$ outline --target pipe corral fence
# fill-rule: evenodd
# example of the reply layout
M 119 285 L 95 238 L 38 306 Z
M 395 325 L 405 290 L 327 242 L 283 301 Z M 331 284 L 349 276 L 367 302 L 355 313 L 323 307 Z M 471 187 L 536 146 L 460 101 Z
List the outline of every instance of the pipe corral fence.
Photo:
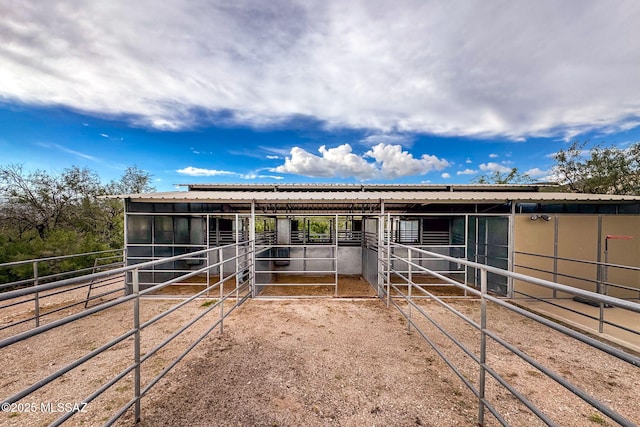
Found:
M 36 272 L 34 280 L 11 285 L 14 289 L 0 293 L 0 309 L 9 310 L 19 304 L 32 304 L 37 307 L 42 298 L 68 291 L 80 292 L 83 297 L 53 314 L 45 311 L 11 323 L 1 331 L 0 352 L 29 343 L 37 344 L 40 336 L 55 330 L 63 335 L 74 323 L 126 306 L 127 310 L 118 314 L 126 327 L 114 337 L 105 336 L 105 341 L 73 358 L 61 368 L 57 365 L 29 385 L 2 395 L 2 409 L 10 414 L 29 405 L 30 399 L 45 387 L 56 387 L 67 373 L 84 369 L 89 361 L 99 357 L 109 357 L 110 351 L 123 347 L 128 351 L 128 361 L 118 371 L 75 398 L 79 405 L 61 414 L 52 414 L 43 421 L 54 426 L 60 425 L 82 412 L 105 393 L 125 382 L 131 383 L 130 394 L 125 402 L 113 408 L 109 418 L 100 422 L 110 426 L 129 412 L 135 422 L 141 420 L 141 399 L 199 343 L 216 329 L 223 333 L 225 318 L 253 296 L 258 296 L 258 286 L 267 284 L 256 277 L 272 274 L 270 267 L 256 267 L 261 262 L 270 265 L 271 261 L 305 262 L 296 252 L 278 257 L 278 250 L 291 244 L 279 245 L 275 236 L 249 234 L 250 239 L 240 239 L 244 235 L 237 229 L 234 243 L 127 266 L 119 266 L 120 259 L 104 271 L 91 270 L 79 277 L 59 278 L 44 284 Z M 369 255 L 375 259 L 376 273 L 368 280 L 382 302 L 399 310 L 407 321 L 407 328 L 431 347 L 451 369 L 454 375 L 477 399 L 477 425 L 492 423 L 509 425 L 486 392 L 488 382 L 492 381 L 505 389 L 543 423 L 550 426 L 557 425 L 552 417 L 536 405 L 491 364 L 493 352 L 498 348 L 517 358 L 566 389 L 619 425 L 634 426 L 634 421 L 610 408 L 607 404 L 574 385 L 570 379 L 556 372 L 542 360 L 534 358 L 509 339 L 489 327 L 488 306 L 497 306 L 529 319 L 634 367 L 640 368 L 640 358 L 636 355 L 536 314 L 497 296 L 488 285 L 488 275 L 494 275 L 508 284 L 518 281 L 551 292 L 585 299 L 603 307 L 610 307 L 632 314 L 640 314 L 640 304 L 592 291 L 576 288 L 467 260 L 464 255 L 456 257 L 393 241 L 389 227 L 380 222 L 377 235 L 363 235 Z M 452 287 L 458 288 L 480 305 L 480 317 L 475 319 L 459 311 L 452 302 L 430 291 L 429 287 L 415 281 L 416 277 L 428 275 Z M 477 346 L 468 346 L 425 308 L 424 301 L 436 302 L 455 318 L 465 323 L 478 337 Z M 176 312 L 194 303 L 197 307 L 195 315 L 180 325 L 171 324 L 160 342 L 146 343 L 144 331 Z M 157 292 L 176 284 L 196 284 L 201 289 L 172 302 L 170 307 L 142 315 L 142 308 L 163 301 Z M 471 366 L 458 366 L 424 326 L 432 326 L 472 362 Z M 152 365 L 153 357 L 174 341 L 180 343 L 180 351 L 160 368 Z M 96 290 L 96 284 L 116 277 L 121 280 L 113 289 L 94 299 L 88 293 Z M 171 273 L 171 279 L 141 288 L 142 278 L 159 271 Z M 181 336 L 197 323 L 205 322 L 204 331 L 188 342 L 181 342 Z M 322 270 L 337 273 L 335 254 L 331 253 L 334 243 L 327 246 L 330 267 Z M 434 269 L 424 265 L 424 260 L 435 261 L 444 268 Z M 624 327 L 606 319 L 606 309 L 602 320 L 607 327 Z M 178 271 L 176 265 L 189 265 L 189 271 Z M 304 242 L 296 250 L 307 251 Z M 629 333 L 638 334 L 638 330 L 627 328 Z M 309 258 L 323 258 L 312 253 Z

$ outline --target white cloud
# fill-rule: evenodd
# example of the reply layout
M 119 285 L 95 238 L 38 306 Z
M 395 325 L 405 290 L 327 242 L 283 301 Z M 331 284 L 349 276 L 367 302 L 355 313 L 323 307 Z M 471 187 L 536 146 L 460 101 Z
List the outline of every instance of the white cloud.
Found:
M 109 135 L 104 133 L 100 133 L 99 135 L 105 138 L 109 138 Z
M 489 153 L 489 158 L 498 158 L 499 156 L 498 154 L 492 153 L 490 155 Z
M 278 159 L 282 158 L 281 157 L 276 155 L 267 155 L 266 158 L 269 159 L 273 160 Z
M 422 175 L 434 170 L 440 170 L 450 165 L 447 161 L 424 153 L 420 158 L 415 158 L 409 151 L 404 151 L 400 145 L 387 145 L 380 143 L 372 148 L 362 155 L 355 154 L 350 144 L 344 144 L 334 148 L 327 148 L 323 145 L 318 149 L 320 156 L 314 155 L 299 147 L 293 147 L 284 164 L 272 169 L 273 171 L 281 173 L 289 173 L 314 177 L 353 177 L 363 180 L 382 177 L 390 179 L 415 175 Z M 374 159 L 375 162 L 367 162 L 369 158 Z
M 25 2 L 3 10 L 0 58 L 0 99 L 39 104 L 61 105 L 91 113 L 125 115 L 139 124 L 170 130 L 214 119 L 261 126 L 304 115 L 331 125 L 391 132 L 422 132 L 441 135 L 507 136 L 521 141 L 523 135 L 572 136 L 595 129 L 624 130 L 638 125 L 640 88 L 637 72 L 640 56 L 640 3 L 635 0 L 563 2 L 561 6 L 555 1 L 489 3 L 479 0 L 461 3 L 422 0 L 320 1 L 225 2 L 165 0 L 161 9 L 149 0 L 136 1 L 60 0 L 53 2 Z
M 471 159 L 469 158 L 468 157 L 465 161 L 466 164 L 470 164 L 473 163 Z
M 468 169 L 467 167 L 467 169 L 459 171 L 456 172 L 456 175 L 472 175 L 477 173 L 477 171 L 472 169 Z
M 176 170 L 176 172 L 184 175 L 193 176 L 197 176 L 201 177 L 206 176 L 235 176 L 239 178 L 247 180 L 262 179 L 271 179 L 280 180 L 284 178 L 282 176 L 270 175 L 266 175 L 260 174 L 256 172 L 247 173 L 245 174 L 231 171 L 211 169 L 198 168 L 189 166 L 182 169 Z
M 433 170 L 441 170 L 450 165 L 446 160 L 440 159 L 435 156 L 424 154 L 419 158 L 414 158 L 412 154 L 407 151 L 403 151 L 401 145 L 387 145 L 380 143 L 369 150 L 364 157 L 370 157 L 375 159 L 380 166 L 381 173 L 386 178 L 396 178 L 405 176 L 420 175 L 425 174 Z
M 259 179 L 271 179 L 280 180 L 284 179 L 284 177 L 275 175 L 266 175 L 254 173 L 249 173 L 247 174 L 238 174 L 238 176 L 242 179 L 248 180 Z
M 390 134 L 373 134 L 375 135 L 370 135 L 364 138 L 361 142 L 365 144 L 370 146 L 377 145 L 381 143 L 386 145 L 393 144 L 397 145 L 408 146 L 412 145 L 413 141 L 412 137 L 408 135 Z
M 512 168 L 506 166 L 495 162 L 490 162 L 486 163 L 483 163 L 479 165 L 479 166 L 482 171 L 497 172 L 503 173 L 508 172 L 510 172 Z
M 550 170 L 542 170 L 538 168 L 534 168 L 530 169 L 525 172 L 524 173 L 532 178 L 539 178 L 548 176 L 552 173 L 551 172 Z
M 451 175 L 448 173 L 442 173 L 441 176 L 442 178 L 447 179 L 451 178 Z
M 232 175 L 236 175 L 236 173 L 230 171 L 210 169 L 198 168 L 190 166 L 175 171 L 181 174 L 191 176 L 211 176 Z
M 318 150 L 322 156 L 317 156 L 308 152 L 301 148 L 297 147 L 291 148 L 290 156 L 286 156 L 284 164 L 273 169 L 275 172 L 296 174 L 315 177 L 348 177 L 352 176 L 363 180 L 372 178 L 376 176 L 377 172 L 373 165 L 369 164 L 366 160 L 352 152 L 352 147 L 348 144 L 344 144 L 334 148 L 327 149 L 323 144 Z
M 58 150 L 75 156 L 84 159 L 99 162 L 101 162 L 101 160 L 91 155 L 71 149 L 55 143 L 38 143 L 37 145 L 41 146 L 41 147 L 49 149 L 53 148 Z

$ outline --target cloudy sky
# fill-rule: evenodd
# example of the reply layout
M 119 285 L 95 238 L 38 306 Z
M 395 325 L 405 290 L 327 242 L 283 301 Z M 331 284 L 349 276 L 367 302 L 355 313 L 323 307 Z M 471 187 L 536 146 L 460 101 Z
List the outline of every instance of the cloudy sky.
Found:
M 135 1 L 58 0 L 49 2 L 0 0 L 0 164 L 17 163 L 28 169 L 59 171 L 73 165 L 90 167 L 107 180 L 119 176 L 129 164 L 152 172 L 158 190 L 172 189 L 172 184 L 190 182 L 389 182 L 467 183 L 480 175 L 517 168 L 539 180 L 549 179 L 553 153 L 577 139 L 621 147 L 640 140 L 640 6 L 638 0 L 409 1 L 388 0 L 254 1 L 191 0 Z

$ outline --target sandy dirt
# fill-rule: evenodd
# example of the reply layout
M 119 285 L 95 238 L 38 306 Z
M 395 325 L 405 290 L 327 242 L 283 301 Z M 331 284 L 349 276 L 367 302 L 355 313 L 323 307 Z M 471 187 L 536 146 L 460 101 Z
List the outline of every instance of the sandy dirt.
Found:
M 399 311 L 368 295 L 359 295 L 353 288 L 355 298 L 277 299 L 249 300 L 226 319 L 222 335 L 215 330 L 142 399 L 142 426 L 182 425 L 213 426 L 473 426 L 477 421 L 478 401 L 414 328 L 409 334 L 406 321 Z M 560 374 L 640 425 L 640 401 L 636 398 L 640 383 L 640 369 L 606 356 L 504 309 L 490 306 L 489 327 Z M 0 350 L 0 387 L 3 399 L 132 328 L 132 304 L 125 304 L 84 320 Z M 490 340 L 488 361 L 494 369 L 561 426 L 617 425 L 533 368 Z M 132 342 L 130 338 L 20 401 L 26 404 L 81 402 L 86 396 L 133 362 Z M 133 396 L 133 383 L 130 374 L 68 421 L 68 425 L 100 425 Z M 164 350 L 141 365 L 144 386 L 189 344 L 212 325 L 220 314 L 217 307 Z M 142 332 L 142 351 L 144 355 L 193 316 L 208 309 L 207 299 L 196 300 Z M 493 379 L 487 379 L 487 395 L 511 426 L 542 425 L 530 412 Z M 460 368 L 461 375 L 477 388 L 479 375 L 477 365 L 457 350 L 427 321 L 420 318 L 414 307 L 411 318 Z M 463 322 L 455 319 L 433 301 L 420 301 L 424 310 L 452 331 L 475 354 L 479 348 L 479 335 Z M 0 413 L 0 425 L 41 426 L 63 415 L 38 412 Z M 144 321 L 180 301 L 155 298 L 145 299 L 140 306 Z M 447 300 L 475 321 L 480 317 L 478 300 Z M 134 425 L 131 411 L 116 423 L 123 426 Z M 497 421 L 487 414 L 486 426 L 498 425 Z

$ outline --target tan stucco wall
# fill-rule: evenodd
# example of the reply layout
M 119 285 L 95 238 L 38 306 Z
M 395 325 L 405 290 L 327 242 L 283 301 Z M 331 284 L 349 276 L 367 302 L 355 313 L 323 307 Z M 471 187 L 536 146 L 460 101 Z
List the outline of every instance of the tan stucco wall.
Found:
M 601 239 L 601 260 L 604 261 L 605 235 L 631 235 L 633 240 L 609 240 L 609 263 L 636 266 L 640 265 L 640 215 L 602 215 L 602 233 L 598 237 L 598 215 L 572 215 L 564 214 L 550 215 L 550 221 L 538 220 L 532 222 L 530 213 L 515 216 L 514 229 L 514 271 L 553 281 L 553 259 L 524 255 L 517 252 L 527 252 L 552 257 L 554 253 L 554 241 L 556 222 L 558 231 L 557 240 L 558 257 L 592 261 L 598 261 L 598 240 Z M 574 276 L 596 281 L 597 275 L 597 266 L 588 264 L 557 260 L 557 282 L 586 290 L 596 291 L 596 285 L 585 280 L 581 280 L 565 276 Z M 609 268 L 608 273 L 609 281 L 640 289 L 640 273 Z M 515 297 L 523 297 L 519 292 L 538 297 L 548 298 L 553 295 L 549 290 L 519 281 L 514 281 Z M 639 293 L 610 288 L 609 296 L 637 298 Z M 550 271 L 545 273 L 517 266 L 520 265 Z M 557 297 L 568 297 L 568 294 L 559 293 Z

